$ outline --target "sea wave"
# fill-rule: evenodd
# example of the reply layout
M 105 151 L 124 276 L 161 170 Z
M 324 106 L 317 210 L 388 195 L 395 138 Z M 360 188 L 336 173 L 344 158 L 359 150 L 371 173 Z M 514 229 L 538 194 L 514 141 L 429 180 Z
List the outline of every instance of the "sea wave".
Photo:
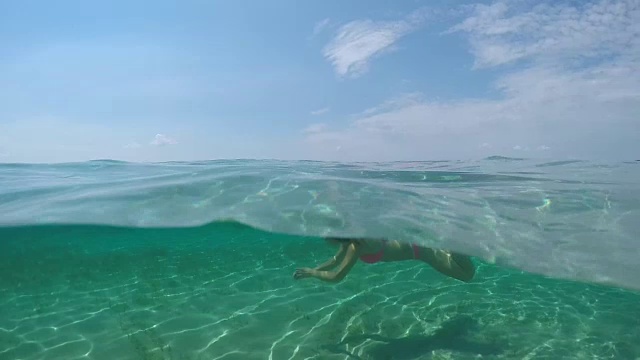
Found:
M 632 163 L 599 164 L 583 161 L 541 161 L 493 157 L 478 161 L 399 162 L 387 163 L 339 163 L 335 162 L 242 160 L 190 162 L 150 163 L 142 164 L 108 160 L 61 164 L 0 164 L 0 226 L 13 227 L 49 224 L 84 224 L 135 227 L 195 227 L 223 221 L 239 222 L 265 231 L 315 237 L 330 236 L 389 238 L 457 251 L 492 262 L 550 276 L 640 289 L 637 235 L 640 229 L 640 168 Z

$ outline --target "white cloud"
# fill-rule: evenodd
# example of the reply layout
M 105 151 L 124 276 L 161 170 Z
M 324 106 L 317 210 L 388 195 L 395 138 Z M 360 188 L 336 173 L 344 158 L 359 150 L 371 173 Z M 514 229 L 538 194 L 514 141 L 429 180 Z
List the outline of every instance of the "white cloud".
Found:
M 316 116 L 324 114 L 330 111 L 330 109 L 329 107 L 325 107 L 325 108 L 318 109 L 310 112 L 311 115 Z
M 154 140 L 150 143 L 151 145 L 160 146 L 169 145 L 173 145 L 177 144 L 177 141 L 165 135 L 161 134 L 156 134 Z
M 473 5 L 471 16 L 450 30 L 469 33 L 473 53 L 476 57 L 476 67 L 489 67 L 522 60 L 551 61 L 565 60 L 578 61 L 584 59 L 623 54 L 633 57 L 640 55 L 638 51 L 640 40 L 640 11 L 637 0 L 615 1 L 604 0 L 594 3 L 585 2 L 575 7 L 565 4 L 539 4 L 524 12 L 516 5 L 503 2 L 496 2 L 490 5 Z
M 322 20 L 317 22 L 314 27 L 313 34 L 314 35 L 316 35 L 320 33 L 329 25 L 330 21 L 330 19 L 328 18 L 326 18 Z
M 404 19 L 396 21 L 384 21 L 358 20 L 350 22 L 340 27 L 335 36 L 323 49 L 323 55 L 334 67 L 337 74 L 341 76 L 358 76 L 365 72 L 371 59 L 393 49 L 393 45 L 404 36 L 417 29 L 424 19 L 426 14 L 423 9 L 419 9 Z
M 639 68 L 598 68 L 569 72 L 534 69 L 523 70 L 500 80 L 502 99 L 466 99 L 447 102 L 400 98 L 397 104 L 391 101 L 361 114 L 346 128 L 331 131 L 326 128 L 308 134 L 308 142 L 319 151 L 329 145 L 342 144 L 344 151 L 357 160 L 436 158 L 464 158 L 509 153 L 515 141 L 523 148 L 539 148 L 553 156 L 563 156 L 572 151 L 576 156 L 615 157 L 640 145 L 640 122 L 636 119 L 640 109 L 640 97 L 628 97 L 625 90 L 618 96 L 613 96 L 616 92 L 635 83 L 640 87 Z M 478 143 L 492 144 L 478 149 Z
M 323 123 L 317 123 L 315 124 L 310 125 L 302 131 L 304 132 L 302 133 L 310 134 L 319 133 L 324 131 L 327 129 L 327 125 Z
M 356 117 L 347 128 L 307 133 L 307 143 L 316 157 L 329 156 L 325 149 L 342 144 L 343 160 L 385 160 L 427 158 L 463 158 L 510 154 L 517 143 L 520 149 L 538 149 L 531 156 L 614 158 L 628 157 L 640 150 L 640 67 L 640 19 L 640 10 L 630 1 L 622 2 L 602 1 L 595 4 L 573 6 L 567 5 L 537 5 L 527 10 L 513 9 L 502 3 L 474 6 L 471 13 L 452 29 L 467 34 L 478 68 L 518 62 L 518 67 L 503 67 L 502 75 L 493 83 L 502 96 L 490 98 L 473 98 L 444 101 L 428 100 L 417 94 L 401 96 L 365 111 Z M 492 146 L 477 146 L 484 143 Z

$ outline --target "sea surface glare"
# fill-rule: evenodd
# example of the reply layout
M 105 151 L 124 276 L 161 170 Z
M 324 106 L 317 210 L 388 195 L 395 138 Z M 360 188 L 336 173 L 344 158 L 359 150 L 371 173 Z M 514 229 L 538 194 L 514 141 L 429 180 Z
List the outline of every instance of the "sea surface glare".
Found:
M 542 161 L 494 157 L 476 161 L 354 163 L 241 160 L 139 164 L 106 160 L 59 164 L 0 164 L 0 359 L 412 359 L 640 359 L 640 162 L 596 163 L 581 161 Z M 470 284 L 451 279 L 418 261 L 356 265 L 343 281 L 334 285 L 313 279 L 293 280 L 292 274 L 297 267 L 313 267 L 331 257 L 335 250 L 320 239 L 325 236 L 388 238 L 470 254 L 479 269 Z

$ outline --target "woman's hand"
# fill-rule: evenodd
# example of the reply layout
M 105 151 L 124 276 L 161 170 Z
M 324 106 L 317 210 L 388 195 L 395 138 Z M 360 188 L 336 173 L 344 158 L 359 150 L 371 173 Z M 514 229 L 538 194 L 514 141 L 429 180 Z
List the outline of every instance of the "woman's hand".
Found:
M 293 276 L 295 280 L 311 277 L 313 276 L 314 270 L 309 268 L 297 268 Z

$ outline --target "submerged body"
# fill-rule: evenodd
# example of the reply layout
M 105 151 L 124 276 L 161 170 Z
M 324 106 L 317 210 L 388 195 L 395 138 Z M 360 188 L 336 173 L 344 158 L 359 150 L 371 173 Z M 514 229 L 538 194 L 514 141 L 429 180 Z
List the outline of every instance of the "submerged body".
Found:
M 345 277 L 358 260 L 371 264 L 379 262 L 390 262 L 410 260 L 416 260 L 425 262 L 444 275 L 466 282 L 470 281 L 475 274 L 475 267 L 468 256 L 421 246 L 414 244 L 409 244 L 393 240 L 327 238 L 328 243 L 341 246 L 336 255 L 326 262 L 314 268 L 299 268 L 294 274 L 295 279 L 314 277 L 320 280 L 331 282 L 339 282 Z

